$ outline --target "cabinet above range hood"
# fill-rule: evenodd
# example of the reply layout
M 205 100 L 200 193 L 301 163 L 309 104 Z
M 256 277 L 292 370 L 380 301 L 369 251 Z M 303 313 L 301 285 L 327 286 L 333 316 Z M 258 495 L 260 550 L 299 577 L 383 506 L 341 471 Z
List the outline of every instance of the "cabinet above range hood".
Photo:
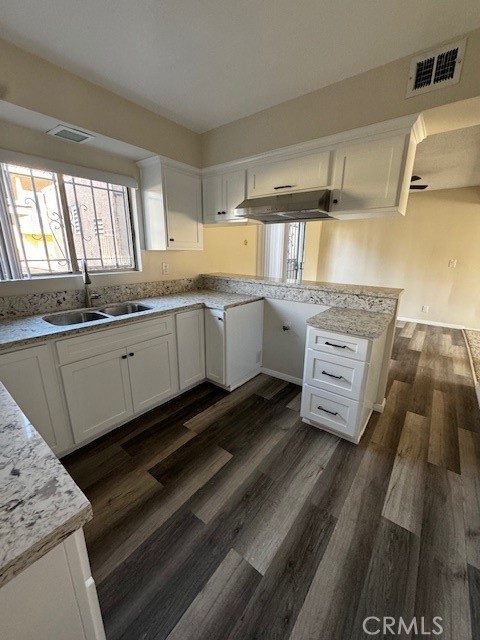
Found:
M 333 219 L 329 214 L 331 199 L 331 191 L 324 189 L 314 191 L 290 193 L 264 197 L 246 199 L 236 207 L 236 217 L 247 218 L 267 224 L 314 220 Z

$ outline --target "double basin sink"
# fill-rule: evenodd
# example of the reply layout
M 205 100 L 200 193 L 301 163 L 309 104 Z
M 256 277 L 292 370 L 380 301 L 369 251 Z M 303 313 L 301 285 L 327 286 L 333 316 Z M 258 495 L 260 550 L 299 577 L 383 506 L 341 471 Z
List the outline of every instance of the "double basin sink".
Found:
M 61 326 L 67 326 L 77 324 L 83 324 L 99 320 L 146 311 L 152 308 L 148 306 L 140 303 L 121 303 L 108 305 L 98 309 L 90 309 L 76 310 L 48 315 L 43 318 L 47 322 L 54 325 Z

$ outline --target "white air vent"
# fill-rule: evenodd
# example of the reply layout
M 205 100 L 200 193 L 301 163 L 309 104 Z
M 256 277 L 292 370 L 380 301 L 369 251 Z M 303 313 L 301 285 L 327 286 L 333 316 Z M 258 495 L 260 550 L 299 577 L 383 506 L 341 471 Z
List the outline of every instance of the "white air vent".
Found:
M 409 97 L 442 88 L 459 82 L 461 69 L 465 51 L 466 39 L 444 47 L 415 58 L 411 62 L 406 97 Z
M 80 130 L 75 129 L 64 125 L 59 125 L 54 128 L 48 131 L 47 130 L 47 134 L 72 142 L 80 144 L 87 142 L 88 140 L 92 140 L 95 136 Z

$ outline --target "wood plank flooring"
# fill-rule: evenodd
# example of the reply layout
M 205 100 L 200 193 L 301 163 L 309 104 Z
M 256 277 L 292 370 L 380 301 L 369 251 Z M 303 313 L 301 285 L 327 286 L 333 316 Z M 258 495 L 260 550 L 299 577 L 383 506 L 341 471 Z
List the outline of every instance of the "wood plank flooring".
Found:
M 432 630 L 434 616 L 442 617 L 443 640 L 478 640 L 480 636 L 480 415 L 461 331 L 403 322 L 396 331 L 384 414 L 374 414 L 358 447 L 301 422 L 299 415 L 299 387 L 261 375 L 230 394 L 206 383 L 63 459 L 64 464 L 92 502 L 94 518 L 84 529 L 108 640 L 362 640 L 371 637 L 362 628 L 366 616 L 402 618 L 408 625 L 415 615 L 419 626 L 394 636 L 387 630 L 372 637 L 420 638 L 422 616 L 426 630 Z

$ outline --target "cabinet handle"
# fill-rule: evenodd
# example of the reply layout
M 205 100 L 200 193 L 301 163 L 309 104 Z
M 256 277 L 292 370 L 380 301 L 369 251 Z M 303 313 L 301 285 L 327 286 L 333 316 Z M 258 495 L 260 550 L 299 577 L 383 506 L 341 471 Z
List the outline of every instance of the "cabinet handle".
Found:
M 122 355 L 121 358 L 123 359 L 127 359 L 127 355 Z
M 128 354 L 130 358 L 131 357 L 132 357 L 136 354 L 133 352 L 131 352 Z
M 337 348 L 345 349 L 348 348 L 347 345 L 339 345 L 331 343 L 327 341 L 326 340 L 325 345 L 326 345 Z
M 322 375 L 325 375 L 339 380 L 343 378 L 343 376 L 338 376 L 334 374 L 329 373 L 323 370 L 322 373 Z
M 334 198 L 332 202 L 334 203 L 332 204 L 338 204 L 338 199 Z
M 223 322 L 223 318 L 221 317 L 217 317 L 218 320 L 222 322 Z
M 223 212 L 219 211 L 218 210 L 217 215 L 222 215 L 222 213 Z
M 226 215 L 226 211 L 224 211 L 220 212 L 224 215 Z
M 169 241 L 172 242 L 174 241 L 174 238 L 169 238 Z
M 283 186 L 278 186 L 274 187 L 274 190 L 287 189 L 293 188 L 293 185 L 281 185 Z
M 318 406 L 317 409 L 332 415 L 338 415 L 338 412 L 333 412 L 326 409 L 321 406 Z

